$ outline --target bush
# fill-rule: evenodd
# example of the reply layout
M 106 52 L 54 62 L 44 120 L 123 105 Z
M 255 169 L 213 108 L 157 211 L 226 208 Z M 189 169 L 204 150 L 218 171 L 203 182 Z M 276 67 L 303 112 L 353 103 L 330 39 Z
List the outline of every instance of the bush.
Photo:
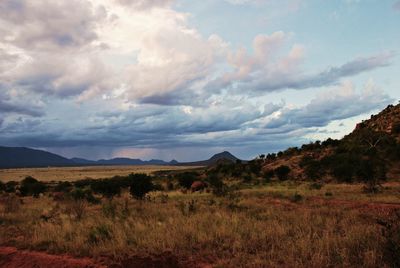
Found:
M 152 182 L 152 178 L 149 176 L 145 174 L 131 174 L 129 176 L 131 180 L 130 190 L 130 194 L 136 199 L 142 200 L 148 192 L 152 191 L 154 187 Z
M 310 184 L 309 188 L 313 190 L 316 189 L 314 190 L 318 190 L 322 189 L 323 185 L 324 184 L 313 182 L 315 183 Z
M 210 174 L 206 180 L 211 187 L 212 189 L 212 193 L 217 196 L 224 196 L 227 194 L 228 190 L 228 188 L 218 176 L 214 174 Z
M 274 170 L 266 170 L 263 175 L 263 177 L 267 183 L 268 182 L 274 177 Z
M 115 196 L 121 194 L 121 187 L 119 182 L 115 180 L 111 179 L 101 179 L 99 180 L 94 180 L 91 184 L 91 189 L 92 189 L 94 193 L 100 194 L 109 199 L 111 199 Z
M 275 173 L 279 180 L 284 181 L 282 180 L 287 180 L 288 178 L 288 176 L 290 172 L 291 171 L 289 167 L 285 165 L 282 165 L 280 166 L 274 170 Z
M 323 173 L 323 168 L 321 162 L 317 160 L 314 160 L 311 156 L 305 155 L 301 160 L 299 166 L 304 169 L 304 172 L 307 177 L 307 179 L 316 180 L 321 178 Z
M 0 192 L 2 192 L 6 190 L 6 186 L 1 180 L 0 182 Z
M 291 197 L 291 201 L 296 203 L 301 201 L 303 200 L 303 196 L 297 193 L 296 193 Z
M 86 201 L 92 204 L 99 204 L 100 202 L 100 200 L 95 197 L 90 189 L 75 188 L 75 189 L 70 192 L 70 196 L 72 200 L 76 201 L 80 201 L 81 200 Z
M 6 183 L 5 184 L 5 192 L 8 193 L 15 193 L 16 191 L 16 187 L 18 184 L 18 183 L 14 181 L 10 181 Z
M 69 192 L 72 188 L 72 184 L 70 182 L 66 181 L 62 182 L 59 182 L 54 189 L 57 192 Z
M 86 179 L 75 181 L 74 184 L 75 187 L 80 188 L 90 187 L 91 185 L 94 181 L 94 180 L 90 178 L 86 178 Z
M 400 122 L 396 122 L 396 124 L 395 122 L 392 128 L 392 133 L 396 134 L 400 134 Z
M 198 174 L 194 172 L 186 172 L 178 174 L 177 173 L 176 177 L 180 186 L 186 189 L 190 189 L 194 181 L 198 180 Z
M 45 192 L 47 188 L 46 184 L 40 182 L 32 177 L 29 176 L 25 178 L 21 183 L 20 191 L 23 196 L 33 196 L 37 198 L 40 194 Z

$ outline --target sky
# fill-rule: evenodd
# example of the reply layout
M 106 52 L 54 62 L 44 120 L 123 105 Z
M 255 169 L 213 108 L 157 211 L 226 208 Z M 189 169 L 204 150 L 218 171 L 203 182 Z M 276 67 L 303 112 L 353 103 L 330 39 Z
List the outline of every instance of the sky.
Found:
M 0 0 L 0 146 L 22 146 L 47 150 L 68 157 L 83 157 L 89 159 L 120 157 L 189 161 L 205 159 L 226 149 L 242 159 L 250 159 L 262 153 L 274 152 L 313 141 L 342 137 L 354 129 L 355 124 L 390 104 L 397 104 L 400 99 L 400 0 L 201 0 Z

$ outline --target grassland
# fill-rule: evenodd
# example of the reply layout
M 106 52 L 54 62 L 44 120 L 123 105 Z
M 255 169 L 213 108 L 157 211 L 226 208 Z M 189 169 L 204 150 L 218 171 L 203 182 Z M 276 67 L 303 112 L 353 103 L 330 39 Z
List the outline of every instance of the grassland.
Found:
M 168 170 L 181 170 L 193 168 L 194 167 L 182 166 L 166 166 L 145 165 L 141 166 L 96 166 L 74 167 L 60 167 L 38 168 L 30 168 L 8 169 L 0 169 L 0 181 L 6 182 L 9 181 L 20 181 L 27 176 L 32 176 L 44 182 L 55 181 L 74 181 L 87 178 L 99 179 L 112 177 L 117 175 L 124 176 L 133 173 L 144 173 L 149 174 L 155 171 Z
M 101 204 L 84 204 L 84 216 L 80 220 L 74 216 L 72 203 L 64 201 L 55 202 L 52 198 L 45 196 L 40 198 L 24 197 L 21 209 L 8 213 L 0 213 L 0 245 L 9 245 L 36 250 L 46 250 L 53 253 L 68 253 L 80 256 L 88 256 L 101 259 L 107 256 L 113 260 L 120 260 L 130 256 L 150 256 L 171 255 L 180 260 L 195 260 L 195 264 L 208 264 L 212 267 L 394 267 L 400 252 L 393 252 L 400 241 L 400 229 L 384 229 L 379 222 L 389 222 L 400 207 L 400 183 L 386 183 L 381 193 L 372 195 L 364 194 L 362 184 L 332 184 L 315 187 L 312 183 L 275 182 L 267 184 L 244 187 L 224 197 L 216 197 L 210 193 L 184 193 L 180 191 L 152 192 L 146 201 L 133 200 L 126 191 L 111 201 L 103 199 Z M 44 219 L 42 215 L 52 215 Z M 196 267 L 193 263 L 187 267 Z

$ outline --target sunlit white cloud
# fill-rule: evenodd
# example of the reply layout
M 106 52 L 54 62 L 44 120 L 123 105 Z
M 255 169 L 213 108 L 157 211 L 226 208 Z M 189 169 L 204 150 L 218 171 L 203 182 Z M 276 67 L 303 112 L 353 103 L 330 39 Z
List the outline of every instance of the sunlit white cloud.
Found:
M 344 81 L 393 64 L 396 54 L 390 50 L 379 50 L 375 53 L 365 52 L 334 65 L 327 63 L 310 69 L 308 62 L 313 52 L 307 45 L 295 39 L 295 33 L 269 28 L 251 37 L 242 39 L 239 47 L 223 37 L 224 33 L 203 34 L 191 21 L 193 15 L 178 8 L 179 2 L 168 0 L 88 0 L 54 1 L 2 0 L 0 4 L 0 138 L 4 144 L 57 149 L 72 155 L 73 150 L 64 148 L 94 148 L 93 153 L 99 155 L 120 153 L 126 155 L 136 152 L 142 155 L 195 146 L 221 148 L 245 146 L 254 150 L 260 143 L 277 149 L 272 140 L 279 140 L 282 146 L 300 141 L 311 129 L 326 126 L 332 121 L 346 119 L 381 107 L 393 101 L 388 94 L 371 87 L 356 92 L 356 86 Z M 319 89 L 320 93 L 317 97 L 310 95 L 308 104 L 298 106 L 269 99 L 271 93 L 281 92 L 284 100 L 286 91 Z M 229 0 L 230 4 L 241 6 L 270 5 L 270 1 L 241 1 Z M 293 6 L 301 5 L 301 1 L 287 0 Z

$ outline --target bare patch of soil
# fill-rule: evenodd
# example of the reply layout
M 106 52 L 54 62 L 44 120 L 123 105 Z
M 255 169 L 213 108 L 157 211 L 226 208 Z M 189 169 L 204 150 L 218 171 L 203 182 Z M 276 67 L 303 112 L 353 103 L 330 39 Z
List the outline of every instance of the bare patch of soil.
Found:
M 10 247 L 0 247 L 0 267 L 15 268 L 43 268 L 47 267 L 70 268 L 105 268 L 106 266 L 96 263 L 92 260 L 87 258 L 77 259 L 69 256 L 63 255 L 52 255 L 45 253 L 39 252 L 35 252 L 20 250 Z
M 97 262 L 89 258 L 80 258 L 80 259 L 65 255 L 52 255 L 42 252 L 22 250 L 12 247 L 0 247 L 0 267 L 13 268 L 45 268 L 49 267 L 66 268 L 139 268 L 143 267 L 150 268 L 211 268 L 211 265 L 189 258 L 180 258 L 170 253 L 166 253 L 154 256 L 127 256 L 118 261 L 114 260 L 109 257 L 102 258 Z

